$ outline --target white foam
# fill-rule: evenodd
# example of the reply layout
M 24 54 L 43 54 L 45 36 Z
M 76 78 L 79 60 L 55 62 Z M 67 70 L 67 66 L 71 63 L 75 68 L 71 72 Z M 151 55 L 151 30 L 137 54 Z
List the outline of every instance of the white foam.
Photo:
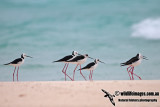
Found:
M 160 39 L 160 18 L 154 19 L 148 18 L 150 19 L 146 19 L 142 21 L 137 24 L 134 24 L 132 27 L 133 33 L 132 31 L 132 36 L 135 37 L 141 37 L 149 39 Z

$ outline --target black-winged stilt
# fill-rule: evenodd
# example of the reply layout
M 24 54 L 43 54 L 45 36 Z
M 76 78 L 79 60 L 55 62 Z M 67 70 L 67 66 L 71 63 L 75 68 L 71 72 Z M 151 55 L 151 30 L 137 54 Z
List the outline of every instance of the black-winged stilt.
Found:
M 65 64 L 62 70 L 62 71 L 65 75 L 65 82 L 66 80 L 66 76 L 68 76 L 72 81 L 72 78 L 66 74 L 67 69 L 69 64 L 67 61 L 71 60 L 77 56 L 78 54 L 78 52 L 77 51 L 73 51 L 72 54 L 73 55 L 69 55 L 62 58 L 56 61 L 53 62 L 64 62 Z M 64 72 L 64 70 L 65 70 L 65 71 Z
M 71 60 L 67 61 L 68 62 L 74 64 L 76 64 L 77 65 L 74 70 L 73 73 L 73 82 L 74 80 L 75 71 L 77 68 L 79 64 L 80 67 L 80 73 L 83 77 L 85 80 L 87 79 L 83 76 L 83 75 L 81 71 L 81 64 L 85 63 L 87 59 L 88 58 L 94 59 L 88 56 L 88 54 L 83 54 L 85 55 L 81 55 L 77 56 Z
M 10 65 L 15 67 L 13 74 L 13 82 L 14 80 L 14 72 L 15 74 L 16 67 L 18 67 L 17 72 L 17 82 L 18 80 L 18 76 L 19 66 L 21 66 L 24 62 L 24 58 L 27 57 L 33 58 L 30 56 L 28 56 L 23 53 L 21 56 L 21 58 L 18 58 L 13 61 L 9 63 L 3 65 Z
M 89 70 L 90 71 L 89 80 L 92 80 L 93 70 L 95 70 L 98 65 L 98 61 L 99 62 L 106 64 L 98 59 L 95 59 L 94 62 L 92 62 L 88 64 L 84 67 L 78 70 Z
M 133 75 L 137 76 L 141 81 L 141 77 L 137 75 L 134 73 L 133 74 L 134 68 L 134 67 L 139 65 L 140 64 L 141 64 L 142 59 L 148 60 L 147 57 L 143 56 L 139 53 L 134 57 L 133 57 L 129 60 L 123 63 L 121 63 L 121 66 L 129 66 L 127 69 L 128 75 L 129 73 L 130 80 L 134 80 L 134 79 Z M 130 75 L 131 72 L 132 78 Z M 130 67 L 130 71 L 129 69 Z

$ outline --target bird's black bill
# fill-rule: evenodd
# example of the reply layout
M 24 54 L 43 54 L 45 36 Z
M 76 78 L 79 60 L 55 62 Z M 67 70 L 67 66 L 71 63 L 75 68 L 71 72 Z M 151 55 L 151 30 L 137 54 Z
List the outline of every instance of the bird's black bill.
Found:
M 87 58 L 93 59 L 95 58 L 89 57 Z
M 100 62 L 104 64 L 106 64 L 106 63 L 99 60 L 99 62 Z
M 143 59 L 148 60 L 146 56 L 143 56 Z
M 93 59 L 95 58 L 93 58 L 88 56 L 88 58 Z M 77 53 L 79 54 L 77 55 L 83 55 L 81 54 Z
M 27 56 L 25 57 L 33 58 L 33 57 L 25 55 Z

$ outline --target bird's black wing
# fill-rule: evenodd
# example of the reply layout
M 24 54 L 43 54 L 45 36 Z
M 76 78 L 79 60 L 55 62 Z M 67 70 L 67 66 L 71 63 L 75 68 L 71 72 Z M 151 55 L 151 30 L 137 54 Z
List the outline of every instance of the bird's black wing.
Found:
M 74 57 L 71 55 L 67 55 L 69 56 L 66 56 L 56 61 L 53 62 L 61 62 L 66 61 Z
M 90 68 L 96 64 L 93 62 L 90 63 L 85 66 L 86 67 L 81 68 L 81 70 Z
M 67 61 L 68 62 L 76 62 L 80 60 L 86 58 L 84 56 L 80 55 L 81 56 L 77 56 L 71 60 Z
M 121 63 L 121 66 L 129 65 L 139 60 L 137 57 L 134 57 L 129 60 L 123 63 Z
M 23 59 L 20 58 L 16 59 L 13 61 L 9 63 L 3 65 L 15 64 L 19 64 L 17 63 L 23 61 L 21 60 Z

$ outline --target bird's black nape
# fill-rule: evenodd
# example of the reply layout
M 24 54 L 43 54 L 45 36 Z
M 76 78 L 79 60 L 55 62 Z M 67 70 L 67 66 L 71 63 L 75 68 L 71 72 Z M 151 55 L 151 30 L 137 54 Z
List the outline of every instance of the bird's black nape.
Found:
M 23 54 L 22 53 L 21 58 L 25 59 L 24 58 Z
M 137 53 L 136 57 L 139 57 L 139 53 Z
M 72 51 L 72 55 L 74 56 L 74 51 Z

